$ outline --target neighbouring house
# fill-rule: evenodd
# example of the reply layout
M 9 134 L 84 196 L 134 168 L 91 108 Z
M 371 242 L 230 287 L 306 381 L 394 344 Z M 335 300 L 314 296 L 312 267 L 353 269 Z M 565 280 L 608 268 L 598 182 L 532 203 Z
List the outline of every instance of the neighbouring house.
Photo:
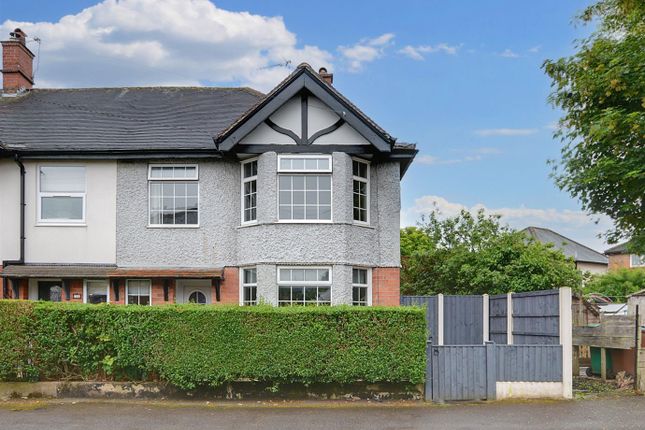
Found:
M 605 253 L 609 262 L 609 270 L 628 268 L 645 268 L 645 255 L 639 255 L 631 253 L 628 249 L 628 242 L 619 244 L 606 250 Z
M 550 229 L 531 226 L 521 230 L 538 242 L 545 244 L 552 244 L 554 248 L 562 251 L 565 256 L 572 258 L 577 269 L 583 272 L 588 272 L 594 274 L 603 273 L 607 272 L 608 264 L 608 260 L 606 256 L 590 248 L 564 236 Z
M 25 42 L 26 35 L 17 28 L 3 43 L 3 95 L 0 99 L 0 254 L 3 298 L 150 305 L 169 303 L 213 303 L 293 305 L 399 305 L 400 248 L 399 243 L 400 181 L 417 152 L 414 145 L 399 143 L 333 87 L 333 74 L 302 64 L 267 95 L 249 88 L 167 87 L 123 88 L 33 89 L 32 54 Z

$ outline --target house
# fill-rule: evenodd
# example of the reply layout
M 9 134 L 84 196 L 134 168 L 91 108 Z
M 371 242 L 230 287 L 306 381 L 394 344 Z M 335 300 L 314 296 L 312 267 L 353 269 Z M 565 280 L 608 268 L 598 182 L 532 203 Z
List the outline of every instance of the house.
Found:
M 531 226 L 521 230 L 538 242 L 545 244 L 552 244 L 554 248 L 562 251 L 565 256 L 573 259 L 578 270 L 594 274 L 606 272 L 608 264 L 607 257 L 600 253 L 590 248 L 564 236 L 550 229 Z
M 399 252 L 400 181 L 417 152 L 414 145 L 399 143 L 333 87 L 333 74 L 302 64 L 267 95 L 249 88 L 162 87 L 132 88 L 33 89 L 32 53 L 27 46 L 24 33 L 17 28 L 3 44 L 3 95 L 0 99 L 0 255 L 3 298 L 150 305 L 170 303 L 215 303 L 293 305 L 399 305 Z
M 609 262 L 609 270 L 628 268 L 641 268 L 645 267 L 645 255 L 639 255 L 630 253 L 628 249 L 628 241 L 617 245 L 606 250 L 605 253 Z

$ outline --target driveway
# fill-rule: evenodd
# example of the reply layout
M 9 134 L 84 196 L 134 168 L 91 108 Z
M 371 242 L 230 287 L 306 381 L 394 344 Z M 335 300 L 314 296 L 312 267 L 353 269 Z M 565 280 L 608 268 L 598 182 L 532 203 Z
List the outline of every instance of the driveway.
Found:
M 93 429 L 97 430 L 144 429 L 162 430 L 169 429 L 389 429 L 523 429 L 645 429 L 645 397 L 630 396 L 594 400 L 535 402 L 504 402 L 485 404 L 456 404 L 440 406 L 417 403 L 294 403 L 278 404 L 256 403 L 229 403 L 121 402 L 97 402 L 87 401 L 0 403 L 0 429 L 24 430 L 29 429 Z

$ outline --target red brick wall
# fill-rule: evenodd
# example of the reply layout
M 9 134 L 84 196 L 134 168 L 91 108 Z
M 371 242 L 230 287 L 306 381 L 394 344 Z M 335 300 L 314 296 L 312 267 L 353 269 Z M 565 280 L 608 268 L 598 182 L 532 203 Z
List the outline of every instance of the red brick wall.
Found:
M 388 268 L 378 267 L 373 269 L 372 270 L 372 305 L 377 306 L 400 306 L 400 268 Z
M 615 254 L 608 256 L 608 270 L 614 270 L 624 268 L 630 268 L 630 254 Z
M 216 302 L 215 288 L 213 287 L 211 292 L 213 303 L 218 304 L 239 304 L 239 268 L 235 267 L 228 267 L 224 269 L 223 280 L 220 287 L 220 302 Z

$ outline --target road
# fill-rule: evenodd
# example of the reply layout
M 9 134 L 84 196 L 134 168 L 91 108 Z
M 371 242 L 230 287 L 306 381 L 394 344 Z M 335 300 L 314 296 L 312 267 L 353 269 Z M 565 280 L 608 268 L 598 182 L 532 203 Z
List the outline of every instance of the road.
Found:
M 456 404 L 440 406 L 417 403 L 355 404 L 327 403 L 253 404 L 219 403 L 215 404 L 160 402 L 80 402 L 0 403 L 0 428 L 13 430 L 72 429 L 116 430 L 123 429 L 159 430 L 182 429 L 397 429 L 523 429 L 645 429 L 645 397 L 625 397 L 596 400 L 536 402 L 502 402 L 486 404 Z

